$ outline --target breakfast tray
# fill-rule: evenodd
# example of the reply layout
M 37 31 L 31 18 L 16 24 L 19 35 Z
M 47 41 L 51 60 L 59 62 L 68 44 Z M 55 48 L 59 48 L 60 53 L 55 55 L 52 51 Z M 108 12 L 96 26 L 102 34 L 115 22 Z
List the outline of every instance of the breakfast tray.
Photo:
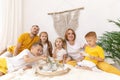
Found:
M 44 72 L 46 71 L 40 71 L 42 70 L 37 71 L 37 74 L 45 76 L 58 76 L 63 75 L 69 72 L 70 70 L 70 68 L 66 68 L 66 69 L 58 71 L 48 72 L 49 71 Z

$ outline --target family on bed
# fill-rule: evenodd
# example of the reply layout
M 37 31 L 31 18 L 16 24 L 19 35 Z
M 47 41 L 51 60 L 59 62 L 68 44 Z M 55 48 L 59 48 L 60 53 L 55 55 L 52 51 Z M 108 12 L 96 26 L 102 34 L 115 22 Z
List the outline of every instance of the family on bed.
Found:
M 120 75 L 120 70 L 109 64 L 105 62 L 104 61 L 105 57 L 104 55 L 104 51 L 101 47 L 96 44 L 97 38 L 97 36 L 95 32 L 93 31 L 89 32 L 85 35 L 85 39 L 87 43 L 87 44 L 82 45 L 79 41 L 76 40 L 76 35 L 74 30 L 70 28 L 66 30 L 65 35 L 65 39 L 64 39 L 60 37 L 56 38 L 54 45 L 54 49 L 52 46 L 52 43 L 49 41 L 47 32 L 41 32 L 39 36 L 38 35 L 40 29 L 38 25 L 33 25 L 30 33 L 24 33 L 19 36 L 17 43 L 15 46 L 11 46 L 1 52 L 0 59 L 0 76 L 1 76 L 7 73 L 15 71 L 22 68 L 24 70 L 31 68 L 32 68 L 32 65 L 34 65 L 36 61 L 41 60 L 46 60 L 48 56 L 52 57 L 62 63 L 68 64 L 73 66 L 76 68 L 84 69 L 93 71 L 97 71 L 102 70 L 107 72 L 112 73 L 119 75 Z

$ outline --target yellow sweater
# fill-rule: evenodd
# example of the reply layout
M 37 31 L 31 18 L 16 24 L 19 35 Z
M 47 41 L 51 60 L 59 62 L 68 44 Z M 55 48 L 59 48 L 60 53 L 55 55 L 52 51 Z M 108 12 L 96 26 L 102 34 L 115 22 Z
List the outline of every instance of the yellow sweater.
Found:
M 29 49 L 30 51 L 30 46 L 31 48 L 32 44 L 39 41 L 39 36 L 36 36 L 33 38 L 30 37 L 30 33 L 23 33 L 23 35 L 22 33 L 18 39 L 18 43 L 21 43 L 22 44 L 18 52 L 19 54 L 22 50 L 26 49 Z M 14 51 L 15 46 L 10 46 L 9 48 L 8 46 L 8 52 L 9 50 L 12 54 Z

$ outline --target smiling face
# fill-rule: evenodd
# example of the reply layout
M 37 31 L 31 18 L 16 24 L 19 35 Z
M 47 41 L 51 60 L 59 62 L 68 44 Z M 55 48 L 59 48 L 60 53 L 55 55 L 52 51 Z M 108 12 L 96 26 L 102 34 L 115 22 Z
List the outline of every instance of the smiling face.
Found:
M 74 41 L 76 37 L 76 35 L 74 31 L 75 30 L 69 29 L 68 29 L 65 34 L 65 37 L 67 41 Z

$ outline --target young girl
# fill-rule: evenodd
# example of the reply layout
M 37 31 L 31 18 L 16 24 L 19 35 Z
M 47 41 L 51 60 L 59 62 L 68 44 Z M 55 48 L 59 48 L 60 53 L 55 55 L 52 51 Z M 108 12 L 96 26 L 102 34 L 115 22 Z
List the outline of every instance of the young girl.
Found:
M 52 45 L 48 38 L 48 33 L 46 32 L 41 32 L 39 36 L 40 38 L 40 43 L 42 43 L 43 47 L 43 55 L 46 56 L 51 56 L 52 58 Z
M 53 58 L 54 58 L 60 62 L 66 63 L 65 62 L 65 61 L 67 53 L 65 49 L 66 49 L 65 41 L 61 38 L 60 37 L 56 39 L 55 42 L 55 46 L 53 54 Z

